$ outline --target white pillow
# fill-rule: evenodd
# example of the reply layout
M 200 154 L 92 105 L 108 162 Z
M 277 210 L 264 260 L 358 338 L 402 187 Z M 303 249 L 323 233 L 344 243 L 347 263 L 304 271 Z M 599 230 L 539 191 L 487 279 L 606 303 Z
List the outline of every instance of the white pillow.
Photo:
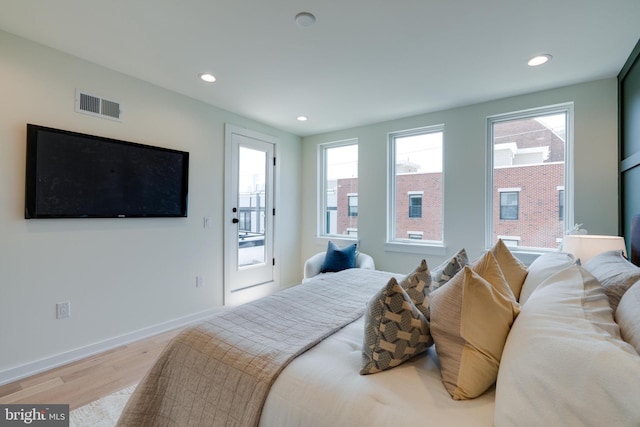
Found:
M 612 250 L 596 255 L 584 263 L 584 268 L 597 278 L 608 296 L 611 307 L 615 311 L 622 297 L 627 290 L 640 279 L 640 268 L 630 262 L 624 255 L 623 250 Z
M 528 273 L 521 290 L 518 301 L 522 305 L 526 303 L 530 296 L 539 285 L 548 278 L 558 272 L 576 263 L 574 256 L 568 253 L 560 252 L 549 252 L 541 255 L 532 262 L 528 269 Z
M 640 353 L 640 280 L 626 291 L 620 301 L 615 313 L 615 319 L 619 326 L 622 338 L 629 343 Z
M 494 422 L 495 426 L 615 426 L 640 426 L 640 357 L 631 346 L 622 340 L 606 295 L 596 279 L 580 266 L 574 265 L 558 272 L 541 284 L 524 305 L 509 334 L 503 353 L 497 380 Z

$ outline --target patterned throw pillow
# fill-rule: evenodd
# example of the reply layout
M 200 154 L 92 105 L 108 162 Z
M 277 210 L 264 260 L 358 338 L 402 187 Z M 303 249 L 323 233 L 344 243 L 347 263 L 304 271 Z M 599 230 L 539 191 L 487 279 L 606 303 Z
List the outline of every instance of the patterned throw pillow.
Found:
M 471 267 L 465 266 L 448 284 L 430 293 L 431 319 L 430 326 L 441 366 L 443 384 L 454 400 L 472 399 L 481 395 L 496 381 L 502 353 L 510 328 L 520 311 L 520 307 L 507 283 L 493 254 L 489 251 Z
M 434 269 L 432 273 L 432 284 L 431 291 L 437 289 L 446 283 L 458 273 L 466 265 L 470 263 L 465 249 L 463 248 L 450 259 L 446 261 Z
M 426 318 L 415 306 L 408 295 L 397 282 L 394 277 L 369 301 L 365 315 L 365 331 L 363 347 L 363 359 L 360 374 L 372 374 L 395 367 L 426 350 L 433 342 L 429 330 L 429 324 Z
M 404 289 L 411 299 L 414 304 L 427 319 L 429 319 L 429 300 L 428 296 L 431 290 L 432 278 L 426 260 L 423 259 L 418 267 L 401 281 L 400 286 Z

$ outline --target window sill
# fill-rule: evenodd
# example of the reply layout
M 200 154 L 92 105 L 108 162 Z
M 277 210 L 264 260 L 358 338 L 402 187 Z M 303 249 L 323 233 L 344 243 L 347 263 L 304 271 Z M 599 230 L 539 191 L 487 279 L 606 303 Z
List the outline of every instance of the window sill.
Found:
M 447 255 L 447 248 L 442 244 L 415 244 L 407 242 L 387 242 L 384 246 L 385 251 L 389 252 L 393 252 L 417 254 L 443 256 Z
M 340 246 L 357 243 L 359 247 L 359 239 L 356 237 L 350 237 L 342 235 L 337 235 L 333 236 L 327 235 L 322 236 L 316 236 L 316 244 L 326 246 L 329 240 Z
M 536 259 L 541 255 L 551 252 L 557 252 L 560 250 L 556 249 L 530 248 L 520 248 L 522 249 L 514 248 L 509 248 L 512 254 L 523 263 L 528 266 Z

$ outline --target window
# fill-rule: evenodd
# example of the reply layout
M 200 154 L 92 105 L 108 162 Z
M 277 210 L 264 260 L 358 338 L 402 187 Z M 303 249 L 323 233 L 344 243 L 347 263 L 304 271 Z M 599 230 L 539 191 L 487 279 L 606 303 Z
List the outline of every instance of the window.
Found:
M 355 195 L 348 195 L 348 216 L 358 216 L 358 198 L 357 194 Z
M 420 242 L 428 244 L 441 244 L 443 240 L 443 143 L 444 127 L 440 125 L 429 127 L 391 133 L 389 137 L 389 185 L 388 242 Z
M 251 217 L 252 213 L 250 210 L 246 210 L 242 208 L 241 208 L 239 212 L 239 230 L 245 232 L 250 232 L 252 231 L 251 226 L 252 226 Z
M 513 249 L 518 247 L 520 244 L 521 238 L 518 236 L 507 236 L 501 235 L 497 237 L 502 240 L 505 245 L 509 248 Z
M 492 172 L 487 178 L 487 247 L 491 247 L 500 236 L 518 236 L 517 246 L 534 250 L 557 249 L 557 239 L 562 238 L 567 224 L 572 224 L 572 176 L 571 157 L 573 104 L 562 105 L 506 114 L 488 118 L 488 161 Z
M 357 237 L 358 205 L 358 145 L 356 139 L 319 145 L 319 155 L 320 165 L 319 169 L 320 197 L 319 204 L 320 208 L 318 229 L 321 236 L 340 236 Z
M 510 192 L 500 192 L 500 220 L 518 220 L 518 205 L 519 207 L 518 199 L 519 199 L 518 195 L 519 193 L 515 191 Z
M 422 218 L 422 194 L 409 194 L 409 218 Z

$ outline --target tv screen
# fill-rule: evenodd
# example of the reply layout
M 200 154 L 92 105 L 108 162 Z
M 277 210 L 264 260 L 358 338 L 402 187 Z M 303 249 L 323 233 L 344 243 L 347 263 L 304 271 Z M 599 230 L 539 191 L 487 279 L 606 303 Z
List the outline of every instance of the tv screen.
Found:
M 27 123 L 26 183 L 25 218 L 93 218 L 156 217 L 187 217 L 188 173 L 189 153 L 171 149 L 156 147 L 40 126 Z

